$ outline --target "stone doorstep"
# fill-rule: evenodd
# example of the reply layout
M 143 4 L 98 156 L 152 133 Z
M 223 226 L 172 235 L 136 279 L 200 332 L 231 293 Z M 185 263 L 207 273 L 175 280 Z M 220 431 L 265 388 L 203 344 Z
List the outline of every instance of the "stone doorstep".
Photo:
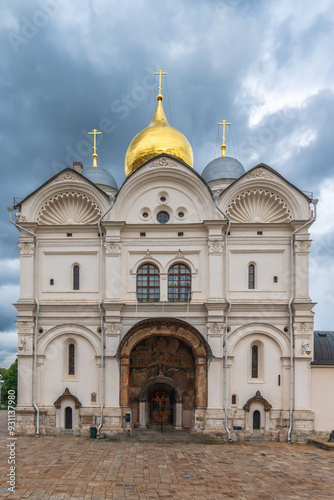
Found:
M 334 443 L 329 443 L 327 439 L 309 439 L 308 442 L 310 444 L 319 447 L 323 449 L 330 450 L 334 451 Z

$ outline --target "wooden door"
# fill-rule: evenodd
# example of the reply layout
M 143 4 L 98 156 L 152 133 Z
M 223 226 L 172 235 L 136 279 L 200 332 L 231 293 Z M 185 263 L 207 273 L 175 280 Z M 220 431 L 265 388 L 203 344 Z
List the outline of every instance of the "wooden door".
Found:
M 157 390 L 152 394 L 151 401 L 151 423 L 161 424 L 161 417 L 162 419 L 162 423 L 165 425 L 169 424 L 169 414 L 170 400 L 169 395 L 166 391 L 162 390 Z

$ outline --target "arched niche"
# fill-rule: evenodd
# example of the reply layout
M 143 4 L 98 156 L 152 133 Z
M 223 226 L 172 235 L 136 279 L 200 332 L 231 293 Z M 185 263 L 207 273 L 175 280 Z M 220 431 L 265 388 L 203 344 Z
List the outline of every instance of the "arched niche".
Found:
M 72 429 L 77 429 L 79 426 L 79 410 L 82 405 L 78 398 L 70 392 L 68 388 L 66 388 L 63 394 L 58 397 L 54 404 L 56 408 L 56 428 L 61 429 L 66 429 L 66 413 L 69 413 L 69 408 L 71 411 L 71 421 Z
M 207 404 L 207 359 L 213 356 L 210 347 L 200 332 L 191 325 L 178 319 L 162 318 L 152 318 L 138 323 L 131 328 L 122 341 L 117 352 L 121 362 L 120 395 L 121 406 L 128 409 L 133 403 L 134 396 L 138 403 L 143 405 L 150 388 L 155 384 L 166 385 L 174 389 L 173 382 L 178 390 L 183 385 L 169 375 L 167 364 L 157 362 L 158 372 L 153 372 L 143 378 L 142 382 L 138 381 L 134 392 L 133 388 L 133 353 L 135 354 L 138 371 L 136 375 L 140 379 L 140 368 L 146 369 L 146 362 L 145 353 L 152 343 L 152 352 L 157 352 L 156 344 L 165 343 L 167 348 L 166 352 L 171 352 L 173 342 L 177 351 L 178 347 L 188 351 L 189 365 L 186 369 L 192 370 L 194 383 L 193 395 L 194 393 L 193 409 L 200 408 L 206 408 Z M 139 425 L 145 425 L 146 421 L 140 417 L 143 412 L 139 409 Z M 175 390 L 176 403 L 182 399 L 180 392 Z M 137 345 L 142 349 L 137 352 Z M 165 352 L 162 347 L 159 352 Z M 131 387 L 131 399 L 129 391 Z M 174 421 L 180 422 L 179 418 Z

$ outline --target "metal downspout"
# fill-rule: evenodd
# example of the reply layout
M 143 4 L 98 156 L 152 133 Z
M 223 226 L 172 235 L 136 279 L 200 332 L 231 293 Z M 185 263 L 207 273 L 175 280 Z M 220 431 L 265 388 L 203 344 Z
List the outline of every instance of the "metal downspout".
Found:
M 228 427 L 227 402 L 227 378 L 228 372 L 227 368 L 228 356 L 228 343 L 227 345 L 228 337 L 228 319 L 231 308 L 231 303 L 228 297 L 227 292 L 227 239 L 230 228 L 231 222 L 228 216 L 219 208 L 217 203 L 218 199 L 215 199 L 215 204 L 217 209 L 225 218 L 228 222 L 228 226 L 225 235 L 225 248 L 224 271 L 224 279 L 225 299 L 228 304 L 228 309 L 226 314 L 225 323 L 225 347 L 224 352 L 225 364 L 224 387 L 224 396 L 225 418 L 225 428 L 228 434 L 228 441 L 232 442 L 230 431 Z
M 38 240 L 36 235 L 30 231 L 22 227 L 12 220 L 12 212 L 15 207 L 7 207 L 10 215 L 10 222 L 16 227 L 20 230 L 24 231 L 33 237 L 35 241 L 35 289 L 36 313 L 35 325 L 34 334 L 34 352 L 33 385 L 33 405 L 36 411 L 36 432 L 35 437 L 39 437 L 39 408 L 37 407 L 36 400 L 37 373 L 37 331 L 38 327 L 39 307 L 39 303 L 37 295 L 38 289 Z
M 290 337 L 290 414 L 288 436 L 288 443 L 292 444 L 291 443 L 291 435 L 293 424 L 293 405 L 294 389 L 293 385 L 294 379 L 294 360 L 293 351 L 294 347 L 293 342 L 294 338 L 293 333 L 293 324 L 292 305 L 294 298 L 294 257 L 293 246 L 295 234 L 307 226 L 315 221 L 317 215 L 316 210 L 316 206 L 319 200 L 315 199 L 310 202 L 314 205 L 314 215 L 312 218 L 299 228 L 298 228 L 291 234 L 290 243 L 290 250 L 291 272 L 291 295 L 288 306 L 289 311 Z
M 99 307 L 101 326 L 101 404 L 100 423 L 97 430 L 97 437 L 99 437 L 103 421 L 104 392 L 104 334 L 103 313 L 102 309 L 103 291 L 103 237 L 101 229 L 101 222 L 104 217 L 110 212 L 113 207 L 115 199 L 113 196 L 110 196 L 110 200 L 111 204 L 107 211 L 102 215 L 98 221 L 98 230 L 100 238 L 100 294 Z

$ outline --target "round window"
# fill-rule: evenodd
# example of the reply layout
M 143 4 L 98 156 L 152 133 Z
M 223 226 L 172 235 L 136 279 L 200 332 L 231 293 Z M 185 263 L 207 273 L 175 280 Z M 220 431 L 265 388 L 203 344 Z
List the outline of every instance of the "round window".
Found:
M 148 218 L 148 213 L 147 212 L 143 212 L 142 217 L 144 218 Z
M 166 212 L 162 211 L 157 214 L 157 221 L 162 224 L 166 224 L 169 220 L 169 214 Z
M 182 211 L 178 212 L 178 216 L 179 218 L 183 218 L 185 214 L 183 213 L 185 212 Z
M 160 199 L 161 202 L 165 202 L 166 201 L 166 197 L 165 196 L 161 196 Z

